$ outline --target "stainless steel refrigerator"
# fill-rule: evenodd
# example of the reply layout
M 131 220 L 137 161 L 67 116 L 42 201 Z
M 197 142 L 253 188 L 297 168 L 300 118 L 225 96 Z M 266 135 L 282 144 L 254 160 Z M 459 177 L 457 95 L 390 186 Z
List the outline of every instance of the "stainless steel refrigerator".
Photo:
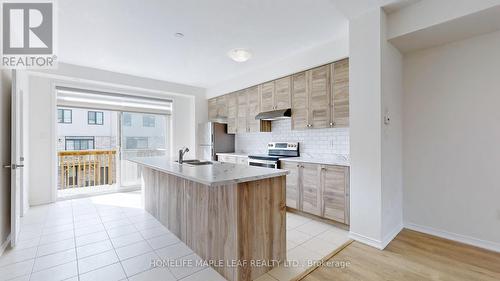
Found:
M 197 154 L 200 160 L 216 160 L 216 153 L 226 153 L 235 151 L 235 136 L 227 133 L 227 124 L 213 122 L 199 124 L 197 133 L 198 137 L 198 145 L 199 145 Z

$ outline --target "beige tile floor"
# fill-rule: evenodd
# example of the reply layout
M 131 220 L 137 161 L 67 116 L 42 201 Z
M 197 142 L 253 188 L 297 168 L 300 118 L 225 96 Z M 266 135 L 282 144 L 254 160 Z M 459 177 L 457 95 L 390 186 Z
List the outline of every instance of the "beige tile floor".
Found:
M 175 280 L 192 281 L 196 280 L 213 281 L 226 280 L 211 267 L 197 266 L 194 261 L 201 259 L 196 254 L 143 209 L 140 191 L 111 194 L 79 199 L 60 201 L 56 203 L 31 208 L 26 216 L 22 218 L 19 241 L 15 249 L 9 249 L 0 258 L 0 280 L 52 280 L 81 280 L 103 281 L 122 280 L 138 281 L 145 280 Z M 267 280 L 288 280 L 307 269 L 308 261 L 317 261 L 334 250 L 348 240 L 346 231 L 291 213 L 287 213 L 287 255 L 293 266 L 276 268 L 256 280 L 262 281 Z M 160 258 L 178 261 L 174 267 L 151 267 L 151 260 Z

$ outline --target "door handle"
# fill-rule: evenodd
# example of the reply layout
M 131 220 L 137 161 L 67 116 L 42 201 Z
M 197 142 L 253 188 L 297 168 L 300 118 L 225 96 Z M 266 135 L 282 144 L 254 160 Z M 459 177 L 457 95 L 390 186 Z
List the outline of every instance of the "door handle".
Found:
M 3 167 L 5 168 L 14 170 L 15 169 L 24 167 L 24 164 L 12 164 L 8 165 L 4 165 Z

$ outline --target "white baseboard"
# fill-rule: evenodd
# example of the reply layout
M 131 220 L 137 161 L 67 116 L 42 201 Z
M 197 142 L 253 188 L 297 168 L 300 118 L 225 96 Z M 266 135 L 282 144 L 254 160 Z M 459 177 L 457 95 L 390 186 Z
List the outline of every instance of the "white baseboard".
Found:
M 384 237 L 382 241 L 371 238 L 354 232 L 350 232 L 349 235 L 350 238 L 359 242 L 376 248 L 380 250 L 383 250 L 399 233 L 403 228 L 403 225 L 400 225 L 395 228 L 389 234 Z
M 350 231 L 349 234 L 349 238 L 350 238 L 361 243 L 374 247 L 380 250 L 381 250 L 385 247 L 382 247 L 382 241 L 378 240 Z
M 383 238 L 382 243 L 382 249 L 385 249 L 390 242 L 401 232 L 403 228 L 403 224 L 401 224 L 396 227 L 387 235 Z
M 6 239 L 7 240 L 3 241 L 0 247 L 0 256 L 2 256 L 7 247 L 10 245 L 11 239 L 11 235 L 9 234 Z
M 483 240 L 468 236 L 459 234 L 437 229 L 430 227 L 407 222 L 405 222 L 405 228 L 435 236 L 454 241 L 485 249 L 491 251 L 500 252 L 500 243 Z

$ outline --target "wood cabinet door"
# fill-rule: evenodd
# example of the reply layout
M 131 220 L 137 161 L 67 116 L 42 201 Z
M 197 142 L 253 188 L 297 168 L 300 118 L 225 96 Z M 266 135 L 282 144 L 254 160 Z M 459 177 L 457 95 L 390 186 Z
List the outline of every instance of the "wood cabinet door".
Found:
M 274 99 L 275 109 L 286 109 L 291 108 L 291 78 L 292 77 L 288 76 L 277 80 L 275 80 L 275 92 Z
M 286 206 L 295 209 L 299 209 L 299 200 L 300 196 L 299 191 L 299 169 L 300 163 L 295 162 L 282 161 L 282 169 L 290 171 L 286 178 Z
M 260 102 L 260 110 L 261 112 L 265 112 L 274 110 L 274 101 L 275 85 L 274 81 L 270 81 L 272 82 L 268 82 L 261 85 Z
M 227 116 L 228 122 L 227 126 L 228 134 L 235 134 L 237 131 L 237 115 L 238 109 L 237 111 L 238 103 L 237 105 L 238 98 L 237 93 L 233 93 L 226 96 L 227 112 Z
M 227 117 L 227 109 L 226 100 L 226 96 L 221 96 L 216 98 L 217 118 L 218 117 Z
M 331 78 L 332 82 L 331 107 L 331 111 L 332 127 L 349 127 L 349 59 L 345 59 L 331 64 Z
M 216 98 L 213 98 L 208 100 L 208 115 L 209 121 L 217 118 L 217 102 Z
M 307 77 L 306 72 L 302 72 L 293 75 L 292 78 L 291 105 L 292 111 L 291 126 L 292 130 L 297 130 L 306 129 L 308 124 L 308 96 Z
M 238 116 L 237 121 L 237 133 L 240 133 L 247 132 L 247 126 L 248 104 L 248 98 L 246 90 L 242 90 L 237 92 L 238 97 L 237 116 Z
M 322 216 L 342 223 L 348 223 L 348 210 L 349 206 L 348 199 L 348 186 L 349 176 L 348 167 L 338 166 L 323 165 L 321 169 L 321 175 L 323 191 L 323 207 Z
M 260 120 L 256 120 L 255 117 L 260 111 L 259 92 L 259 86 L 256 86 L 246 89 L 248 106 L 247 124 L 248 130 L 246 131 L 253 132 L 259 132 L 261 131 L 260 124 L 261 124 Z
M 330 127 L 330 87 L 331 89 L 330 80 L 330 65 L 327 65 L 319 67 L 307 71 L 308 75 L 309 97 L 309 120 L 310 128 L 326 128 Z
M 301 210 L 308 213 L 316 215 L 321 216 L 322 212 L 321 203 L 322 203 L 321 196 L 320 165 L 316 164 L 304 163 L 300 163 L 301 173 L 301 193 L 300 191 L 301 199 Z

